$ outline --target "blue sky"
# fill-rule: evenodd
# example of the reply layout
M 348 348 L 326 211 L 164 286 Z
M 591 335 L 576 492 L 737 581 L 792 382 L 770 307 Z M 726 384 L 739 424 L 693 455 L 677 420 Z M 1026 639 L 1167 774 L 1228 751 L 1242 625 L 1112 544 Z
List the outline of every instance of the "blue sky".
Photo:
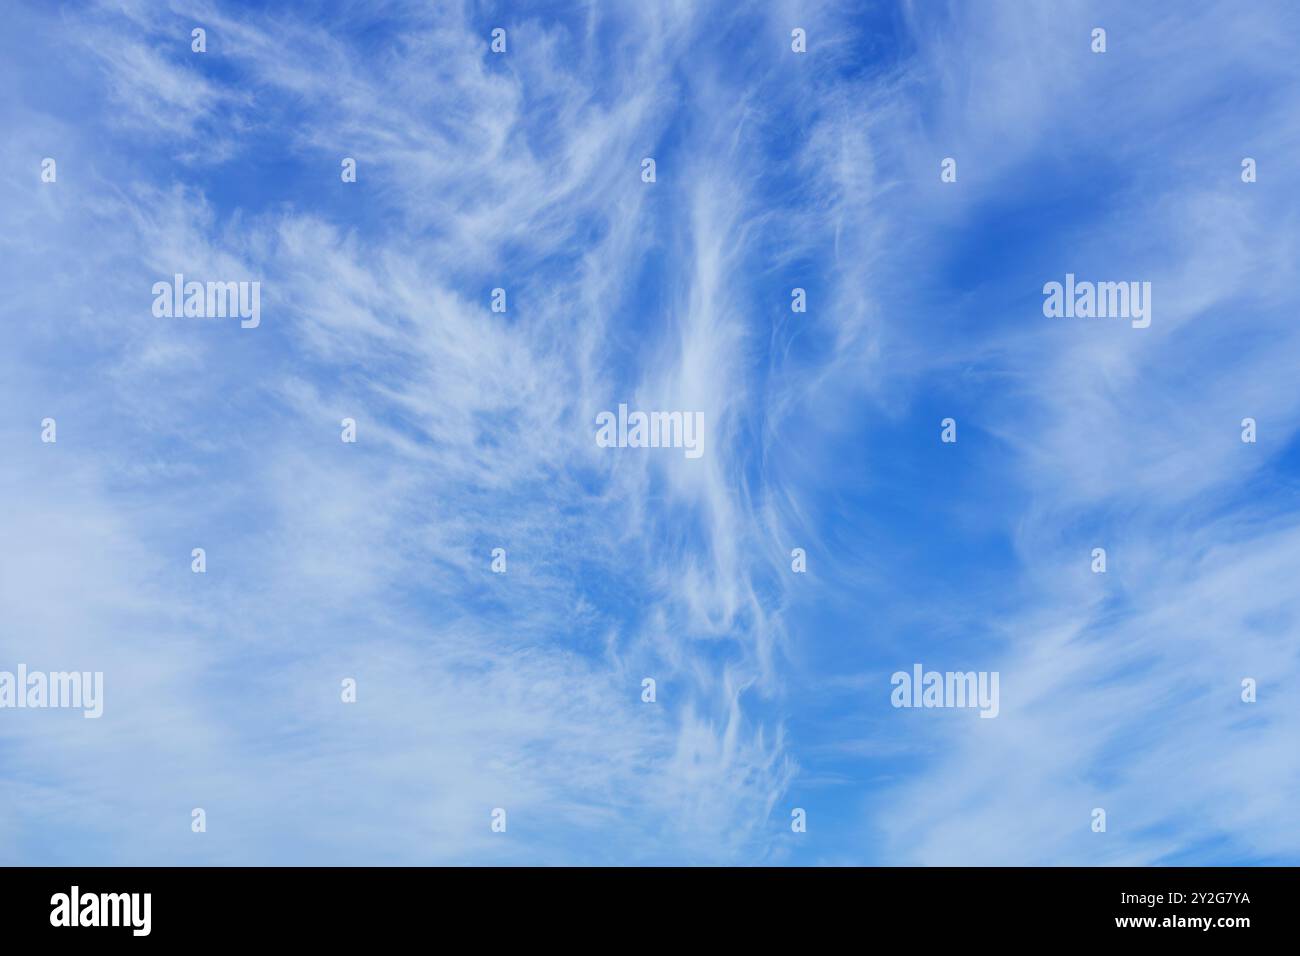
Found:
M 38 864 L 1207 864 L 1300 862 L 1300 591 L 1300 409 L 1296 271 L 1300 11 L 1285 3 L 932 3 L 17 3 L 0 40 L 3 348 L 0 352 L 0 667 L 104 672 L 104 717 L 57 710 L 0 710 L 0 862 Z M 1042 287 L 1065 277 L 1153 283 L 1152 323 L 1044 317 Z M 154 317 L 152 283 L 187 278 L 261 282 L 261 323 Z M 913 667 L 1000 674 L 1000 712 L 892 708 L 890 675 Z M 595 415 L 619 407 L 703 412 L 707 451 L 596 447 Z M 1258 420 L 1258 442 L 1241 442 L 1242 418 Z M 357 680 L 357 703 L 340 701 L 341 679 Z M 807 313 L 790 311 L 792 288 L 807 290 Z M 1090 570 L 1092 548 L 1107 549 L 1107 573 Z M 207 573 L 190 572 L 193 547 L 206 549 Z M 943 158 L 957 159 L 957 182 L 940 182 Z

